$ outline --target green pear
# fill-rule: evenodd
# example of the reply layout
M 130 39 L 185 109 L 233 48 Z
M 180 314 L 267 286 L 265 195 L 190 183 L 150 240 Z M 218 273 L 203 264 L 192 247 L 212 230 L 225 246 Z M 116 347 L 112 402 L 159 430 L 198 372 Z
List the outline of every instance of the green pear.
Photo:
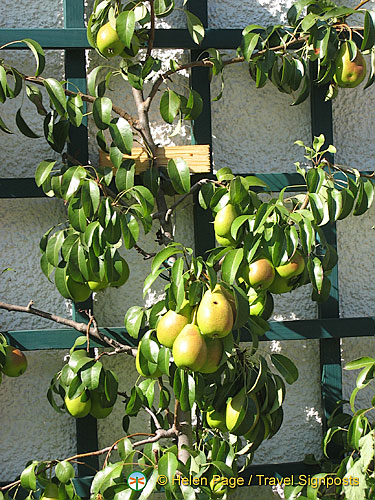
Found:
M 275 270 L 270 260 L 266 258 L 260 258 L 250 264 L 249 269 L 249 282 L 251 286 L 255 289 L 261 289 L 259 290 L 267 289 L 272 283 L 274 279 L 275 275 Z
M 222 237 L 216 234 L 216 236 L 215 234 L 216 240 L 220 247 L 221 246 L 226 247 L 235 246 L 236 242 L 235 241 L 231 236 L 227 237 Z
M 341 44 L 338 55 L 335 61 L 336 69 L 334 79 L 339 87 L 348 88 L 353 88 L 358 86 L 364 79 L 366 75 L 366 63 L 364 57 L 358 48 L 355 59 L 351 60 L 352 54 L 350 43 L 346 41 Z
M 212 338 L 206 338 L 207 354 L 207 358 L 206 362 L 203 366 L 199 371 L 202 373 L 214 373 L 218 370 L 223 353 L 223 341 L 219 338 L 210 339 Z
M 290 278 L 301 275 L 304 270 L 305 266 L 305 262 L 303 257 L 301 253 L 297 250 L 291 259 L 286 263 L 282 265 L 275 268 L 276 272 L 283 278 Z
M 197 323 L 202 335 L 210 337 L 224 337 L 228 335 L 232 329 L 234 321 L 232 308 L 230 303 L 221 289 L 216 287 L 213 291 L 209 290 L 206 291 L 199 305 L 197 313 Z
M 107 407 L 103 406 L 101 394 L 97 392 L 91 392 L 90 394 L 91 406 L 90 413 L 94 418 L 98 419 L 102 419 L 107 417 L 112 412 L 113 408 L 113 406 Z
M 64 401 L 67 410 L 72 417 L 79 418 L 86 417 L 89 413 L 91 409 L 91 400 L 87 398 L 87 397 L 84 391 L 78 398 L 70 399 L 67 394 Z
M 250 311 L 250 315 L 255 316 L 261 316 L 264 310 L 266 301 L 266 293 L 263 292 L 257 293 L 256 290 L 254 295 L 254 289 L 250 288 L 249 290 L 250 294 L 248 292 L 249 299 Z
M 214 222 L 214 229 L 217 236 L 226 238 L 231 239 L 231 226 L 233 222 L 237 217 L 237 213 L 236 208 L 231 204 L 229 204 L 217 212 Z
M 235 426 L 231 431 L 234 435 L 243 436 L 253 429 L 257 423 L 260 417 L 260 407 L 257 399 L 254 394 L 249 394 L 251 395 L 247 395 L 245 404 L 246 410 L 245 415 L 241 423 Z
M 169 310 L 159 321 L 157 327 L 156 333 L 159 342 L 165 346 L 171 348 L 175 340 L 183 328 L 190 322 L 191 318 L 192 307 L 189 305 L 188 301 L 184 300 L 181 310 L 177 314 L 174 310 Z
M 274 280 L 268 290 L 270 292 L 276 294 L 280 294 L 289 292 L 293 289 L 293 285 L 289 284 L 290 279 L 281 277 L 276 271 Z
M 58 487 L 54 482 L 53 484 L 52 482 L 47 485 L 41 498 L 44 500 L 59 500 L 59 492 Z
M 222 432 L 227 432 L 228 430 L 225 423 L 226 417 L 224 412 L 220 412 L 214 409 L 208 412 L 207 412 L 206 416 L 207 424 L 208 424 L 210 428 L 219 430 Z
M 180 368 L 185 368 L 194 371 L 199 371 L 207 361 L 207 347 L 205 339 L 201 334 L 197 326 L 189 323 L 182 330 L 174 342 L 172 351 L 175 364 Z
M 246 403 L 247 401 L 245 388 L 242 388 L 234 397 L 230 398 L 227 404 L 226 409 L 226 426 L 230 432 L 241 424 L 245 416 L 246 412 Z

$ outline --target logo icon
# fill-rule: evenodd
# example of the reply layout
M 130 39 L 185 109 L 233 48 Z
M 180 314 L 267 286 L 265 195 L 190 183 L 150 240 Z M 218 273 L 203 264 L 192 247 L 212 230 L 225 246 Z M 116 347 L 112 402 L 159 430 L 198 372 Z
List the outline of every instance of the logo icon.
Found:
M 128 484 L 131 489 L 135 491 L 139 491 L 143 489 L 146 486 L 147 480 L 146 476 L 142 473 L 137 471 L 130 474 L 127 479 Z

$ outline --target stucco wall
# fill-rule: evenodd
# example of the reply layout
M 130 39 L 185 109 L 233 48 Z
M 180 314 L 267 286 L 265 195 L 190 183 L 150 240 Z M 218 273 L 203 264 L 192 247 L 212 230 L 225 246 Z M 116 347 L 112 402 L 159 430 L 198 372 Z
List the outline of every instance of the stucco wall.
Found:
M 263 90 L 256 90 L 245 66 L 234 65 L 227 70 L 225 91 L 221 101 L 212 104 L 213 148 L 215 168 L 230 166 L 237 172 L 294 172 L 294 161 L 302 160 L 302 150 L 292 144 L 298 138 L 308 142 L 311 134 L 309 102 L 290 108 L 290 97 L 279 93 L 269 83 Z M 75 450 L 75 421 L 65 416 L 59 416 L 50 407 L 45 396 L 51 376 L 62 365 L 65 352 L 36 353 L 29 353 L 30 368 L 27 376 L 17 380 L 7 379 L 0 387 L 0 421 L 6 422 L 7 432 L 0 432 L 0 481 L 11 479 L 21 471 L 27 459 L 61 457 Z M 39 269 L 39 239 L 46 229 L 64 218 L 65 209 L 58 200 L 0 200 L 0 270 L 10 266 L 15 270 L 0 276 L 0 297 L 10 302 L 25 305 L 32 298 L 40 308 L 68 316 L 71 307 L 48 282 Z M 291 356 L 301 372 L 298 382 L 289 388 L 285 405 L 285 422 L 276 438 L 263 444 L 255 456 L 255 463 L 302 460 L 306 452 L 320 455 L 321 416 L 319 375 L 319 343 L 315 341 L 264 342 L 261 348 Z M 353 217 L 338 223 L 340 310 L 341 317 L 374 316 L 373 300 L 375 288 L 373 276 L 374 208 L 369 213 L 359 218 Z M 337 161 L 360 168 L 373 169 L 375 148 L 374 110 L 368 103 L 374 101 L 375 89 L 342 91 L 334 103 L 334 129 Z M 264 24 L 282 21 L 291 2 L 215 0 L 209 0 L 209 26 L 213 28 L 241 28 L 252 22 Z M 135 252 L 126 252 L 131 271 L 131 286 L 99 293 L 94 298 L 99 324 L 120 325 L 127 307 L 142 302 L 142 283 L 151 263 L 142 261 Z M 32 140 L 17 134 L 10 136 L 0 135 L 1 177 L 31 177 L 39 161 L 52 155 L 43 140 Z M 25 0 L 19 0 L 17 10 L 12 2 L 5 0 L 3 8 L 4 27 L 57 27 L 63 24 L 62 2 L 39 0 L 31 5 Z M 307 286 L 293 294 L 277 297 L 274 320 L 317 318 L 317 307 L 310 299 L 311 289 Z M 160 121 L 157 101 L 151 111 L 152 130 L 159 144 L 189 143 L 189 129 L 185 126 L 182 138 L 169 138 L 172 128 Z M 104 447 L 121 436 L 122 406 L 120 400 L 108 421 L 99 423 L 99 441 Z M 135 382 L 134 361 L 124 356 L 104 361 L 119 373 L 121 390 L 128 390 Z M 49 327 L 47 322 L 26 316 L 0 313 L 2 330 L 10 330 Z M 374 348 L 373 338 L 349 339 L 342 342 L 342 354 L 344 362 L 367 353 Z M 193 246 L 193 224 L 191 206 L 178 213 L 176 239 Z M 63 60 L 60 51 L 48 51 L 46 74 L 63 79 Z M 29 54 L 9 51 L 4 57 L 10 56 L 24 72 L 32 71 L 33 59 Z M 121 89 L 120 82 L 114 81 L 113 99 L 131 111 L 132 106 L 129 94 Z M 27 103 L 23 114 L 32 128 L 41 132 L 41 124 Z M 268 488 L 251 488 L 251 499 L 267 500 L 275 496 Z M 2 117 L 11 127 L 14 113 L 18 106 L 13 103 L 0 110 Z M 174 16 L 163 21 L 161 26 L 182 27 L 185 21 L 178 11 Z M 344 372 L 344 396 L 349 396 L 356 374 Z M 157 281 L 145 299 L 148 304 L 161 294 L 163 283 Z M 158 249 L 151 234 L 141 238 L 140 245 L 150 251 Z M 99 61 L 91 51 L 88 55 L 88 70 Z M 90 145 L 90 160 L 96 162 L 97 152 L 93 140 Z M 185 61 L 187 54 L 182 51 L 173 51 L 174 58 Z M 249 492 L 242 490 L 235 493 L 235 498 L 249 498 Z M 176 80 L 179 92 L 183 89 L 186 82 L 183 76 Z M 170 55 L 159 50 L 160 56 L 165 62 Z M 14 441 L 23 443 L 14 454 Z M 366 404 L 366 397 L 359 395 L 358 402 Z M 145 419 L 133 425 L 145 427 Z M 214 82 L 212 92 L 213 97 L 218 86 Z

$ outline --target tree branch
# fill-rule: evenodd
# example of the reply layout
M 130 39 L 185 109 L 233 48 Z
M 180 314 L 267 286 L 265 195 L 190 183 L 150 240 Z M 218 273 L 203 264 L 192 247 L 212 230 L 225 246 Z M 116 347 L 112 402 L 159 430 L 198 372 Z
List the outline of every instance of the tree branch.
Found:
M 166 221 L 168 221 L 173 212 L 177 207 L 179 205 L 191 195 L 195 193 L 199 188 L 205 184 L 211 183 L 215 183 L 215 181 L 208 179 L 202 179 L 193 185 L 188 193 L 184 195 L 171 205 L 169 209 L 166 211 L 164 216 Z M 159 218 L 163 215 L 159 213 L 158 213 L 158 217 L 155 217 L 161 219 Z
M 186 464 L 190 456 L 189 452 L 185 447 L 192 447 L 192 434 L 191 415 L 191 411 L 182 411 L 179 402 L 177 408 L 177 436 L 178 458 L 182 463 Z
M 88 329 L 88 325 L 85 323 L 80 323 L 70 319 L 61 317 L 54 314 L 37 309 L 33 307 L 33 303 L 31 300 L 27 307 L 0 302 L 0 309 L 4 309 L 10 312 L 21 312 L 37 316 L 74 329 L 79 332 L 86 335 L 88 330 L 90 335 L 114 348 L 117 353 L 125 353 L 136 357 L 137 349 L 119 342 L 111 338 L 99 331 L 99 330 L 95 324 Z

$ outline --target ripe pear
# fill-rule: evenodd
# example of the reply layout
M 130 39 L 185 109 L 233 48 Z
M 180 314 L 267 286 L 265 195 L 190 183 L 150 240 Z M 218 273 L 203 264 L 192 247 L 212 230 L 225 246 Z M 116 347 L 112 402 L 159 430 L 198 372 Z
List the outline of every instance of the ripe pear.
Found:
M 290 279 L 281 277 L 276 271 L 275 276 L 275 277 L 273 282 L 269 288 L 268 291 L 275 294 L 280 294 L 289 292 L 293 289 L 293 285 L 290 285 Z
M 348 88 L 353 88 L 358 86 L 364 79 L 366 75 L 366 63 L 364 57 L 358 48 L 356 56 L 351 62 L 351 56 L 352 54 L 349 42 L 346 41 L 342 43 L 337 57 L 335 61 L 336 69 L 334 79 L 337 83 L 339 87 Z
M 266 258 L 260 258 L 250 264 L 249 269 L 249 282 L 251 286 L 255 289 L 261 289 L 259 290 L 267 289 L 272 283 L 274 279 L 275 275 L 275 270 L 270 260 Z
M 207 347 L 205 339 L 201 334 L 197 326 L 189 323 L 182 330 L 174 342 L 172 351 L 175 364 L 180 368 L 186 368 L 194 371 L 198 371 L 203 367 L 207 360 Z
M 160 319 L 158 323 L 156 332 L 157 336 L 159 342 L 165 346 L 171 348 L 175 340 L 183 328 L 190 322 L 191 318 L 192 307 L 189 305 L 188 301 L 185 300 L 179 313 L 172 310 L 170 310 Z
M 233 321 L 235 321 L 236 316 L 237 312 L 236 307 L 235 298 L 233 294 L 230 290 L 219 284 L 217 284 L 214 289 L 214 291 L 217 290 L 221 291 L 224 295 L 230 304 L 232 309 L 233 317 Z
M 214 229 L 217 236 L 226 238 L 231 239 L 231 226 L 233 222 L 237 217 L 237 213 L 236 208 L 231 204 L 229 204 L 217 212 L 214 222 Z
M 300 275 L 304 270 L 305 266 L 305 262 L 303 257 L 301 253 L 297 250 L 291 259 L 286 263 L 282 265 L 275 268 L 276 272 L 283 278 L 291 278 Z
M 226 417 L 224 412 L 220 412 L 214 409 L 210 411 L 208 411 L 206 416 L 207 424 L 213 429 L 217 429 L 221 431 L 222 432 L 228 432 L 225 422 Z
M 23 352 L 16 348 L 8 344 L 5 348 L 6 354 L 5 363 L 1 369 L 3 373 L 9 377 L 17 377 L 21 375 L 26 371 L 27 367 L 27 359 Z
M 216 287 L 213 291 L 209 290 L 206 291 L 199 305 L 197 313 L 197 323 L 202 335 L 206 335 L 209 337 L 224 337 L 228 335 L 232 329 L 234 321 L 232 308 L 230 303 L 221 289 L 221 288 Z
M 212 339 L 210 338 L 206 338 L 207 352 L 207 358 L 206 362 L 203 366 L 199 371 L 202 373 L 214 373 L 218 370 L 222 356 L 223 352 L 223 344 L 221 338 L 216 338 Z

